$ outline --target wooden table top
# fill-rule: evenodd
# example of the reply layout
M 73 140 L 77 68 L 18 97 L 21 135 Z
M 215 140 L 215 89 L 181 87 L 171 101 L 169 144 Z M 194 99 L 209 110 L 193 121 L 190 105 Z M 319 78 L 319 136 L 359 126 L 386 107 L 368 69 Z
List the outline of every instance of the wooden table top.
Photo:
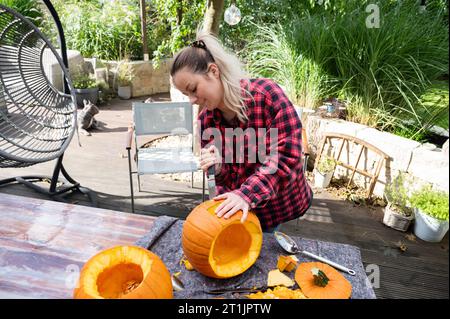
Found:
M 152 227 L 155 217 L 136 215 L 115 211 L 5 194 L 0 194 L 0 298 L 72 298 L 74 288 L 80 271 L 85 262 L 99 251 L 117 245 L 131 245 Z

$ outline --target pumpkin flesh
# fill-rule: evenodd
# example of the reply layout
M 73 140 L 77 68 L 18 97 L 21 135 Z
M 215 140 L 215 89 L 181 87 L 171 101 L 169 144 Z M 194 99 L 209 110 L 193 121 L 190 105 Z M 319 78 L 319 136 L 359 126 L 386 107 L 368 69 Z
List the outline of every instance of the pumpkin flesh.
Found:
M 147 250 L 140 247 L 128 246 L 118 246 L 103 251 L 91 258 L 84 266 L 80 274 L 79 287 L 74 290 L 74 298 L 94 298 L 98 299 L 109 298 L 173 298 L 170 274 L 160 258 Z
M 295 280 L 304 294 L 309 298 L 316 299 L 347 299 L 351 297 L 352 287 L 349 281 L 344 276 L 331 266 L 320 262 L 306 262 L 300 264 L 297 268 L 295 275 Z
M 252 266 L 258 257 L 262 246 L 262 233 L 259 221 L 254 213 L 249 213 L 247 221 L 241 224 L 242 211 L 240 211 L 228 219 L 216 217 L 215 210 L 222 201 L 206 201 L 198 206 L 191 212 L 187 218 L 183 229 L 182 240 L 183 250 L 186 257 L 195 269 L 206 276 L 216 278 L 229 278 L 238 275 L 242 273 Z

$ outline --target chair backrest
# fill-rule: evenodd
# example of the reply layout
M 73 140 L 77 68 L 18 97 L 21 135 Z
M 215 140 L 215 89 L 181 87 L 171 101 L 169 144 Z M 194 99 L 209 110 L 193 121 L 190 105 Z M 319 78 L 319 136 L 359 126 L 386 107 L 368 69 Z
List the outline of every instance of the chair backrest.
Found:
M 132 104 L 133 110 L 133 117 L 135 128 L 135 136 L 155 134 L 188 134 L 193 132 L 193 109 L 190 102 L 153 102 L 151 103 L 135 102 Z

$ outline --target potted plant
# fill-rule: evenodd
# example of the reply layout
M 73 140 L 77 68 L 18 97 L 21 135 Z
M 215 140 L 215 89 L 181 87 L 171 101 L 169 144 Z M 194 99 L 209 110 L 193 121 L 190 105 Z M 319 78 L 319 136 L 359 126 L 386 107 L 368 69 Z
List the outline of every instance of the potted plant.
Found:
M 315 187 L 320 188 L 327 188 L 330 182 L 336 165 L 336 163 L 335 159 L 329 156 L 322 156 L 320 160 L 315 169 L 314 177 Z
M 440 242 L 447 232 L 449 228 L 449 201 L 448 194 L 441 191 L 433 190 L 430 185 L 426 185 L 412 195 L 410 200 L 412 205 L 414 208 L 415 217 L 414 234 L 422 240 L 430 242 Z
M 93 104 L 97 104 L 98 101 L 99 91 L 98 85 L 95 79 L 90 77 L 89 75 L 81 74 L 73 78 L 73 84 L 76 95 L 77 105 L 79 107 L 84 107 L 83 100 L 90 100 Z
M 134 78 L 133 69 L 131 64 L 128 60 L 124 60 L 124 61 L 119 62 L 117 69 L 118 91 L 118 96 L 122 99 L 130 99 L 132 94 L 131 87 L 132 82 Z
M 406 183 L 404 175 L 401 171 L 391 184 L 387 185 L 385 189 L 385 197 L 388 203 L 384 210 L 384 214 L 383 223 L 388 226 L 397 230 L 405 232 L 410 227 L 411 222 L 414 218 L 413 210 L 409 203 L 409 198 L 407 188 L 405 184 Z

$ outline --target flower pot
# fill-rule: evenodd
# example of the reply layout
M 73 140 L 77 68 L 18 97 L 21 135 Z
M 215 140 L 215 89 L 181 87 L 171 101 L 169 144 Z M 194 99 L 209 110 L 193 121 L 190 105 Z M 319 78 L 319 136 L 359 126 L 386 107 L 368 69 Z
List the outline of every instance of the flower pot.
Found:
M 98 94 L 99 90 L 96 86 L 96 88 L 76 89 L 74 89 L 76 97 L 77 105 L 79 107 L 84 107 L 83 99 L 84 100 L 85 99 L 92 102 L 93 104 L 97 104 L 98 100 L 99 92 Z
M 119 98 L 123 99 L 127 99 L 126 100 L 131 98 L 131 87 L 129 86 L 119 86 L 118 89 L 118 94 Z
M 449 222 L 440 220 L 428 215 L 419 209 L 415 208 L 414 210 L 415 216 L 414 235 L 427 242 L 440 242 L 443 238 L 447 232 L 449 228 Z
M 396 212 L 391 206 L 391 204 L 389 204 L 385 207 L 384 212 L 383 224 L 384 224 L 392 228 L 403 232 L 407 231 L 410 225 L 412 220 L 414 219 L 414 215 L 407 216 Z
M 314 179 L 316 189 L 317 188 L 327 188 L 330 183 L 333 173 L 334 172 L 329 172 L 324 174 L 320 172 L 317 170 L 315 170 Z

